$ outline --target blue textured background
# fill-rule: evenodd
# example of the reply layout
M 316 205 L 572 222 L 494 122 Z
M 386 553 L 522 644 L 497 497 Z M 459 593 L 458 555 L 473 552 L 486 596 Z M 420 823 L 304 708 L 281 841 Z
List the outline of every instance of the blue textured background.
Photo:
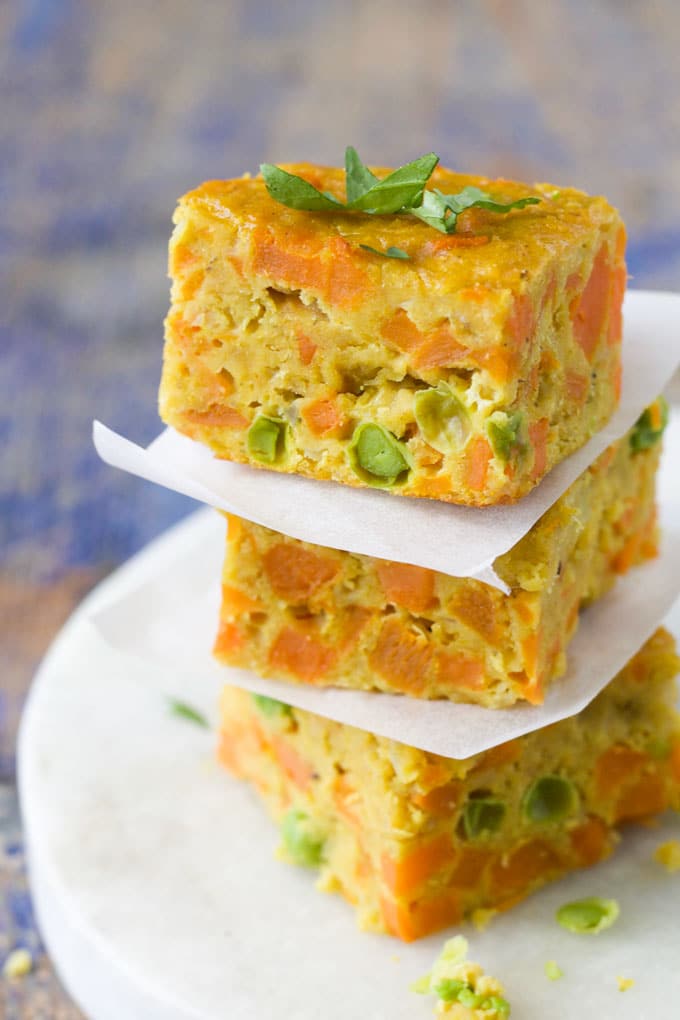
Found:
M 236 175 L 266 160 L 307 159 L 336 163 L 351 141 L 369 162 L 399 163 L 433 148 L 454 167 L 575 185 L 607 194 L 622 210 L 630 228 L 629 265 L 637 286 L 680 287 L 680 9 L 674 0 L 546 0 L 542 4 L 496 0 L 345 0 L 284 2 L 183 0 L 3 0 L 0 4 L 0 206 L 0 632 L 0 960 L 16 942 L 39 948 L 23 876 L 21 840 L 13 786 L 14 738 L 20 706 L 36 662 L 63 619 L 89 586 L 191 507 L 185 500 L 109 470 L 97 461 L 88 438 L 94 416 L 145 443 L 159 428 L 155 407 L 166 296 L 165 252 L 175 198 L 205 178 Z M 0 982 L 1 1018 L 78 1018 L 41 955 L 37 974 L 19 985 Z

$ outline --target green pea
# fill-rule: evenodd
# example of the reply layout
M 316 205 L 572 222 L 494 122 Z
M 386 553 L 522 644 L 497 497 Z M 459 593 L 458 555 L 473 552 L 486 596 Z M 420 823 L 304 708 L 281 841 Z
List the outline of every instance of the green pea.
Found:
M 533 822 L 547 822 L 558 821 L 573 812 L 578 802 L 578 794 L 573 784 L 561 776 L 555 775 L 546 775 L 535 781 L 529 788 L 525 794 L 523 804 L 525 815 Z
M 272 464 L 280 458 L 284 451 L 285 443 L 286 423 L 281 419 L 259 415 L 250 427 L 247 434 L 247 444 L 250 454 L 256 459 L 264 463 Z
M 617 901 L 595 897 L 571 902 L 560 907 L 556 913 L 556 919 L 561 926 L 574 933 L 581 933 L 596 934 L 610 927 L 614 924 L 620 913 Z
M 284 816 L 281 826 L 281 833 L 284 850 L 293 863 L 308 867 L 318 867 L 323 859 L 324 838 L 313 820 L 303 811 L 296 809 L 292 809 Z
M 552 981 L 558 980 L 565 975 L 564 973 L 555 960 L 548 960 L 544 965 L 544 971 L 548 979 Z
M 500 1013 L 510 1014 L 510 1003 L 503 997 L 494 995 L 485 999 L 481 1006 L 482 1009 L 490 1010 L 493 1009 Z
M 436 387 L 417 391 L 414 398 L 414 410 L 416 422 L 423 437 L 429 445 L 440 452 L 445 453 L 462 447 L 469 431 L 469 416 L 463 403 L 443 382 Z
M 486 835 L 497 831 L 502 824 L 506 811 L 504 803 L 498 800 L 490 798 L 475 798 L 467 801 L 463 811 L 463 826 L 466 837 L 470 840 L 476 840 Z
M 469 986 L 465 986 L 458 994 L 457 1000 L 462 1005 L 470 1009 L 474 1009 L 480 1006 L 485 997 L 479 993 L 475 993 Z
M 526 424 L 524 415 L 520 412 L 508 413 L 497 411 L 490 416 L 487 423 L 487 433 L 495 453 L 502 461 L 508 461 L 514 453 L 521 454 L 527 451 L 528 446 Z
M 269 717 L 286 716 L 292 716 L 292 710 L 291 706 L 276 699 L 262 695 L 253 693 L 252 698 L 259 711 L 264 715 Z
M 409 470 L 411 466 L 410 456 L 405 445 L 399 442 L 393 434 L 378 424 L 369 422 L 359 425 L 355 430 L 349 448 L 351 464 L 356 473 L 376 485 L 391 485 L 397 482 L 400 476 Z
M 447 1001 L 452 1001 L 457 1000 L 460 992 L 464 989 L 468 987 L 467 983 L 461 980 L 453 979 L 442 979 L 433 989 L 434 993 L 442 1000 Z
M 669 421 L 669 411 L 667 401 L 662 397 L 660 397 L 640 415 L 630 434 L 629 440 L 632 452 L 639 452 L 651 447 L 660 440 Z

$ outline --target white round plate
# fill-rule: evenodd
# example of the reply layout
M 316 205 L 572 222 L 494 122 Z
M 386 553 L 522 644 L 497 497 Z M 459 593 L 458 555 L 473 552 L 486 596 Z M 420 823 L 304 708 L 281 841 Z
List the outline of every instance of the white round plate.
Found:
M 356 931 L 352 909 L 340 899 L 315 891 L 311 874 L 274 860 L 276 833 L 253 793 L 214 764 L 215 734 L 171 715 L 162 694 L 165 677 L 148 678 L 152 666 L 113 650 L 97 633 L 86 616 L 127 589 L 138 570 L 161 570 L 188 532 L 201 526 L 201 514 L 172 530 L 104 582 L 75 613 L 51 649 L 36 678 L 23 721 L 19 749 L 20 787 L 36 910 L 48 949 L 66 986 L 91 1020 L 344 1020 L 426 1020 L 433 1004 L 411 993 L 408 984 L 427 969 L 443 942 L 442 934 L 412 945 Z M 668 838 L 680 838 L 679 818 L 667 816 L 657 828 L 630 830 L 612 861 L 554 884 L 491 924 L 483 934 L 468 930 L 473 956 L 504 981 L 515 1015 L 526 1020 L 590 1020 L 677 1020 L 680 994 L 680 875 L 669 876 L 653 860 L 654 847 Z M 560 903 L 586 895 L 614 896 L 621 902 L 621 920 L 598 938 L 571 935 L 558 927 L 553 916 Z M 193 693 L 168 674 L 166 694 L 191 702 Z M 557 959 L 566 977 L 551 984 L 542 968 L 547 959 Z M 635 985 L 623 994 L 617 990 L 616 976 L 633 977 Z M 667 622 L 680 636 L 680 606 Z

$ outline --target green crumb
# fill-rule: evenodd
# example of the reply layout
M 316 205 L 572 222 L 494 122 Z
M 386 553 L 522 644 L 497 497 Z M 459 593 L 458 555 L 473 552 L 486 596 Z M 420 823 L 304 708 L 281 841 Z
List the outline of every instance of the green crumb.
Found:
M 548 960 L 544 966 L 544 971 L 547 978 L 551 981 L 555 981 L 564 976 L 564 973 L 555 960 Z
M 458 1005 L 466 1009 L 480 1011 L 486 1020 L 505 1020 L 510 1014 L 510 1004 L 504 996 L 502 984 L 484 972 L 481 966 L 467 960 L 468 942 L 464 937 L 459 935 L 447 941 L 429 973 L 412 984 L 411 989 L 419 994 L 432 994 L 437 997 L 437 1015 L 460 1015 L 456 1011 Z
M 597 934 L 612 926 L 618 918 L 620 911 L 617 900 L 591 897 L 581 900 L 571 902 L 560 907 L 556 913 L 556 920 L 566 930 L 576 933 Z
M 203 728 L 209 728 L 209 723 L 205 715 L 187 703 L 178 700 L 168 699 L 170 713 L 177 717 L 193 723 Z

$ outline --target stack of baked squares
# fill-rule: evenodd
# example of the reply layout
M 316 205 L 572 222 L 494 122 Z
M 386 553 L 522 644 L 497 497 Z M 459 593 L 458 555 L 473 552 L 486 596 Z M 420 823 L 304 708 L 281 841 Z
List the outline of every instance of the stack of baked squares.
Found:
M 171 245 L 172 305 L 168 320 L 160 410 L 166 423 L 209 446 L 217 456 L 266 469 L 474 507 L 471 514 L 525 497 L 552 468 L 606 425 L 620 392 L 625 233 L 620 218 L 605 200 L 567 189 L 482 180 L 437 169 L 429 182 L 443 193 L 481 185 L 506 204 L 529 194 L 541 201 L 503 214 L 479 207 L 461 214 L 456 233 L 441 233 L 411 216 L 290 209 L 270 196 L 262 177 L 207 183 L 180 201 Z M 504 910 L 550 879 L 608 856 L 623 824 L 680 805 L 680 729 L 674 709 L 677 660 L 671 635 L 659 629 L 582 713 L 464 760 L 447 759 L 231 686 L 222 698 L 220 757 L 228 769 L 254 783 L 281 828 L 282 852 L 291 861 L 320 869 L 320 886 L 341 891 L 356 906 L 362 925 L 410 940 L 483 911 Z M 548 686 L 565 672 L 581 608 L 607 593 L 619 575 L 657 553 L 655 481 L 666 411 L 661 399 L 645 410 L 630 432 L 599 456 L 517 544 L 494 565 L 509 594 L 480 581 L 310 544 L 234 517 L 229 519 L 216 655 L 222 662 L 294 684 L 330 685 L 421 698 L 471 702 L 492 709 L 542 701 Z M 344 198 L 342 172 L 299 164 L 285 169 L 325 192 Z

